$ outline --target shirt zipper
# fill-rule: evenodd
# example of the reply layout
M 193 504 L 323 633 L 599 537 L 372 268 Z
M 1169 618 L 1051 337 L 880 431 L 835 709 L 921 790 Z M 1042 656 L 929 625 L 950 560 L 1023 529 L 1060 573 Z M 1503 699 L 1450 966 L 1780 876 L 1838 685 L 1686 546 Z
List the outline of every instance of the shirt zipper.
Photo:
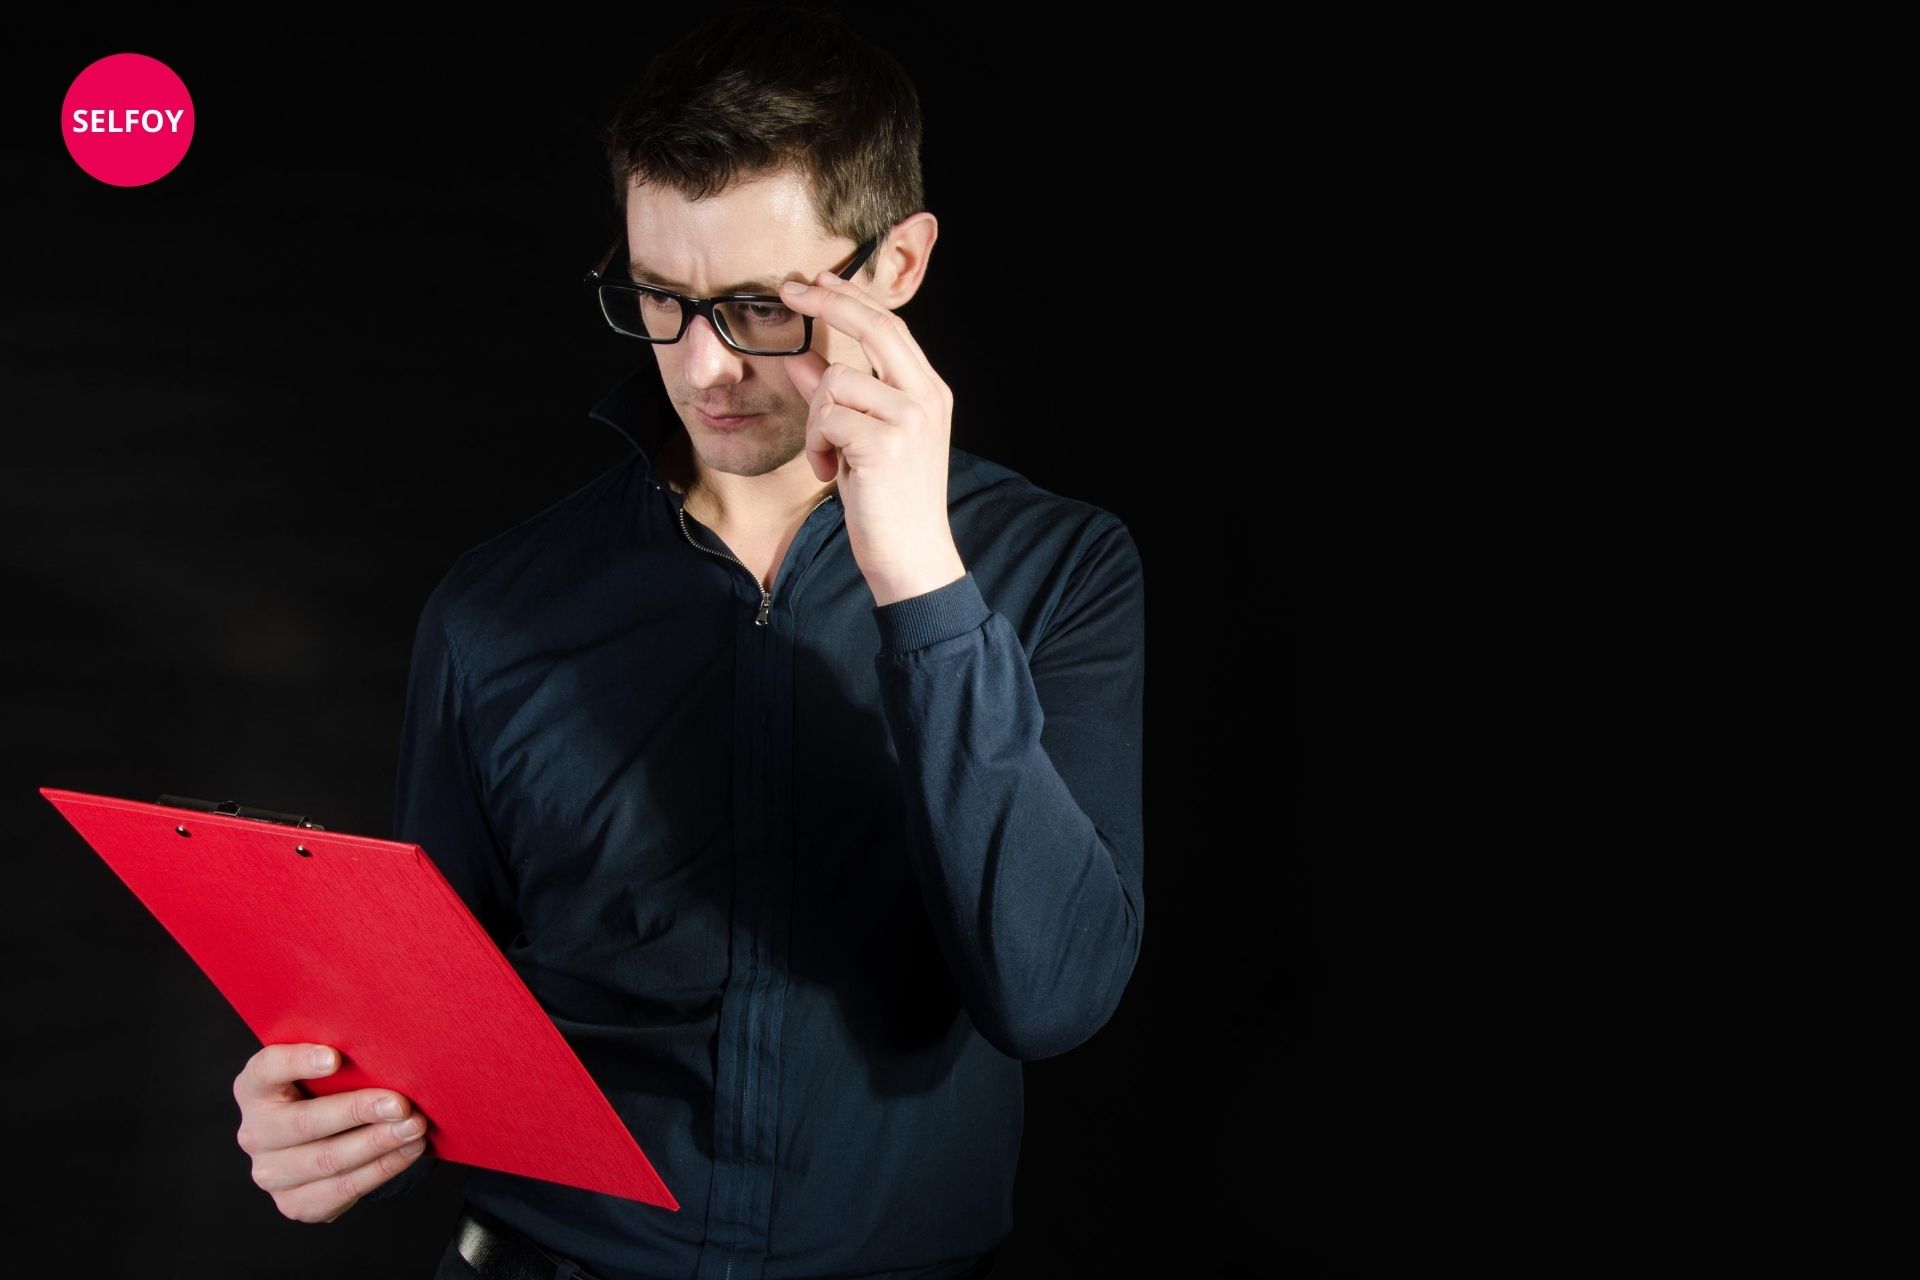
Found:
M 678 520 L 683 533 L 691 545 L 702 551 L 729 559 L 746 569 L 760 590 L 761 597 L 759 610 L 755 620 L 755 626 L 767 626 L 771 595 L 757 574 L 728 552 L 724 552 L 704 545 L 694 538 L 689 529 L 683 501 L 678 510 Z M 744 1120 L 746 1108 L 746 1078 L 743 1070 L 741 1084 L 740 1112 Z M 836 494 L 828 492 L 808 512 L 809 517 Z M 730 1280 L 734 1259 L 730 1253 L 726 1267 L 725 1276 Z
M 690 543 L 700 550 L 729 559 L 748 571 L 760 590 L 761 598 L 759 609 L 755 621 L 756 626 L 768 626 L 768 614 L 771 598 L 770 593 L 757 575 L 729 552 L 723 552 L 699 543 L 687 528 L 684 501 L 678 509 L 680 527 Z M 809 516 L 836 495 L 829 491 L 809 512 Z

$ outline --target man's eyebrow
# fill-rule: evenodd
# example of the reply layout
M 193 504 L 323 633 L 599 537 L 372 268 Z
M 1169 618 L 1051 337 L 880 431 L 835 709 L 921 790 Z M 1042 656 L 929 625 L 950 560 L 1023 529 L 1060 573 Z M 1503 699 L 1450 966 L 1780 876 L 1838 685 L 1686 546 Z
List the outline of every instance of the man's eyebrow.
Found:
M 714 296 L 733 293 L 753 293 L 778 295 L 780 283 L 786 280 L 811 281 L 805 273 L 794 271 L 783 277 L 765 277 L 738 283 L 715 290 Z M 681 293 L 689 292 L 686 283 L 667 279 L 641 264 L 629 261 L 628 274 L 635 282 L 653 284 Z

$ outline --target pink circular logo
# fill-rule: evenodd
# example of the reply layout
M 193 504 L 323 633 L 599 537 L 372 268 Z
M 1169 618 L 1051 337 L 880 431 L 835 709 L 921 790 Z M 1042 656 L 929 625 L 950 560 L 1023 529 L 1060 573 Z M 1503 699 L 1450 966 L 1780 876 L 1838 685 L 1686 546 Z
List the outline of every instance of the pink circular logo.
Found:
M 101 58 L 83 69 L 68 89 L 61 112 L 62 135 L 69 152 L 82 169 L 101 182 L 124 187 L 142 186 L 166 176 L 178 165 L 190 145 L 194 130 L 194 107 L 183 81 L 164 63 L 139 53 L 122 53 Z

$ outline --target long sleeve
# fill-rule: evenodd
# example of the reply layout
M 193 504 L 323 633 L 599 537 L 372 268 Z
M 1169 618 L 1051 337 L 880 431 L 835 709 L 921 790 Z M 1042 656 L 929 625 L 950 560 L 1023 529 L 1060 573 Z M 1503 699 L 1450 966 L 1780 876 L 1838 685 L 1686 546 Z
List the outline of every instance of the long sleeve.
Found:
M 1142 737 L 1144 698 L 1144 581 L 1140 554 L 1125 524 L 1116 519 L 1089 542 L 1030 656 L 1008 619 L 990 610 L 972 573 L 935 591 L 874 608 L 882 645 L 874 660 L 907 794 L 915 867 L 931 923 L 965 1006 L 982 1035 L 1010 1057 L 1031 1060 L 1060 1054 L 1084 1042 L 1111 1018 L 1138 959 L 1143 927 Z
M 414 637 L 399 745 L 393 839 L 420 844 L 498 946 L 505 947 L 519 930 L 509 869 L 481 800 L 480 776 L 470 750 L 459 662 L 446 622 L 446 589 L 444 579 L 424 604 Z M 430 1147 L 410 1167 L 362 1199 L 379 1200 L 403 1194 L 423 1181 L 437 1160 Z

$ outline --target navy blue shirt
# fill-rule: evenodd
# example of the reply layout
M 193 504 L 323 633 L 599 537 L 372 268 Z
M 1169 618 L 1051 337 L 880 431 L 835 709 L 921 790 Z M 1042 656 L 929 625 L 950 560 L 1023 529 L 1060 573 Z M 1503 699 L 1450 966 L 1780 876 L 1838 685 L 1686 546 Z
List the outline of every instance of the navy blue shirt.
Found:
M 465 1178 L 466 1199 L 606 1279 L 944 1278 L 967 1269 L 1009 1233 L 1023 1118 L 1023 1064 L 1080 1046 L 1110 1019 L 1136 965 L 1143 925 L 1142 741 L 1145 625 L 1142 557 L 1120 518 L 955 447 L 949 455 L 949 523 L 967 575 L 926 594 L 878 607 L 853 557 L 837 495 L 811 510 L 780 561 L 769 593 L 654 467 L 667 432 L 684 432 L 649 361 L 591 410 L 634 443 L 632 454 L 548 508 L 461 554 L 424 603 L 414 641 L 399 756 L 394 838 L 419 843 L 494 938 L 653 1162 L 680 1211 L 475 1167 Z M 415 1187 L 437 1159 L 430 1151 L 369 1200 Z

